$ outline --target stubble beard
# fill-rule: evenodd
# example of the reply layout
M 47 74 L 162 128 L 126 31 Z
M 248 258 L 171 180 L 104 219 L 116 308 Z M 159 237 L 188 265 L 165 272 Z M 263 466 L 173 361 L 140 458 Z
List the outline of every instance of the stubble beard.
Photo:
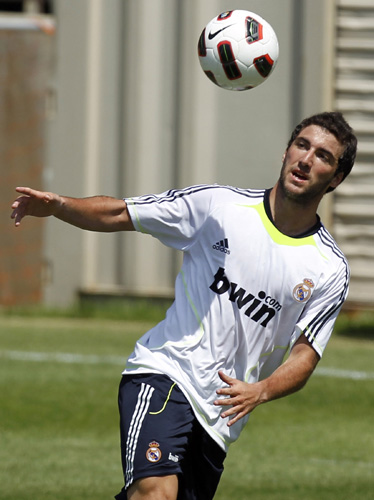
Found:
M 305 190 L 298 192 L 292 191 L 286 187 L 286 180 L 285 169 L 286 165 L 284 160 L 282 167 L 279 180 L 279 185 L 283 194 L 285 198 L 297 204 L 302 205 L 306 205 L 317 200 L 319 201 L 325 193 L 330 184 L 331 179 L 327 182 L 318 184 L 314 186 L 306 188 Z

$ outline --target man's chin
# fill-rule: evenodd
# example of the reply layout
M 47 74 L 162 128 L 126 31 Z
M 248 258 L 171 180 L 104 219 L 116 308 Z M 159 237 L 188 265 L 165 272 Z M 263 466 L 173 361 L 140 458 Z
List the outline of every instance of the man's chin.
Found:
M 307 190 L 305 190 L 305 186 L 302 186 L 291 184 L 288 185 L 282 182 L 281 181 L 280 186 L 285 198 L 291 200 L 295 202 L 300 203 L 304 202 L 309 198 Z

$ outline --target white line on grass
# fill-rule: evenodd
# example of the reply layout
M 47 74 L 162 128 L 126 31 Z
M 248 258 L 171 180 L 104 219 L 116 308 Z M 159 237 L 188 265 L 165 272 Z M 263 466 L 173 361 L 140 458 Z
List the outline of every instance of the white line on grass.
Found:
M 34 352 L 24 351 L 4 350 L 0 352 L 0 359 L 5 359 L 17 361 L 46 362 L 51 362 L 77 364 L 103 364 L 124 365 L 126 361 L 126 357 L 110 355 L 95 355 L 55 352 Z M 355 380 L 374 380 L 374 372 L 359 371 L 339 369 L 324 367 L 320 367 L 315 370 L 315 375 L 334 378 L 341 378 Z
M 359 371 L 349 370 L 330 368 L 321 367 L 316 369 L 315 375 L 331 377 L 336 378 L 342 378 L 356 380 L 374 380 L 374 373 L 372 372 Z
M 126 361 L 125 357 L 106 355 L 87 355 L 71 353 L 51 352 L 39 352 L 17 351 L 8 350 L 4 351 L 0 351 L 0 359 L 6 359 L 18 361 L 45 362 L 52 362 L 74 364 L 107 364 L 124 365 Z
M 372 468 L 374 466 L 374 462 L 370 461 L 371 462 L 361 461 L 348 460 L 330 459 L 315 458 L 311 458 L 307 460 L 310 461 L 308 462 L 315 463 L 320 465 L 337 466 L 341 467 L 340 466 L 344 465 L 350 468 L 359 466 L 362 467 L 368 467 Z

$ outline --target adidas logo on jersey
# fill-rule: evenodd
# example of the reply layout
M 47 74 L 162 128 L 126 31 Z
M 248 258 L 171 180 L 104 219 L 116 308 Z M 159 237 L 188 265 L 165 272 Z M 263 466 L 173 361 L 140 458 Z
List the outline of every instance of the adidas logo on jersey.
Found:
M 217 242 L 213 245 L 212 246 L 213 249 L 219 251 L 228 255 L 230 254 L 229 246 L 227 237 L 224 239 Z

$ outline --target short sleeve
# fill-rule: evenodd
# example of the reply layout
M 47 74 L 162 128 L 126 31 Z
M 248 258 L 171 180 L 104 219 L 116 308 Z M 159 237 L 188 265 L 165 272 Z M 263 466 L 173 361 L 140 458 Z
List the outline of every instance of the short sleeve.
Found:
M 217 204 L 233 196 L 230 190 L 224 189 L 217 185 L 200 185 L 178 190 L 172 190 L 156 195 L 148 195 L 132 198 L 125 198 L 129 213 L 136 230 L 140 232 L 152 235 L 166 245 L 170 247 L 185 251 L 193 244 L 206 219 Z
M 291 339 L 291 348 L 300 336 L 303 334 L 321 358 L 333 330 L 336 319 L 348 295 L 350 271 L 347 262 L 343 259 L 337 271 L 331 274 L 328 280 L 308 303 L 300 319 L 297 324 Z

